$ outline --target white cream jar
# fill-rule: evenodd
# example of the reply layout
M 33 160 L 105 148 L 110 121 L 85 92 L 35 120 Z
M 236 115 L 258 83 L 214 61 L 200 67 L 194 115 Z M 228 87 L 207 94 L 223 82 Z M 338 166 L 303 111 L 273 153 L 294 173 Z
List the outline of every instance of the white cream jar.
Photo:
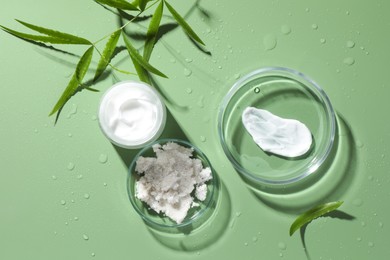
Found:
M 133 81 L 123 81 L 117 83 L 105 92 L 101 100 L 98 115 L 100 128 L 107 138 L 114 144 L 123 148 L 134 149 L 142 147 L 156 140 L 161 134 L 164 128 L 166 120 L 166 108 L 159 94 L 150 86 L 144 83 Z

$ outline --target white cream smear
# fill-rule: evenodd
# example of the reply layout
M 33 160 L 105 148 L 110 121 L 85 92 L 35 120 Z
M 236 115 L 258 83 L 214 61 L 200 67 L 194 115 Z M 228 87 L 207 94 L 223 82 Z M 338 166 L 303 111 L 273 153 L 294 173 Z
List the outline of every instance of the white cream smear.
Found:
M 115 85 L 107 91 L 102 100 L 99 111 L 99 122 L 102 129 L 106 136 L 116 144 L 128 148 L 138 148 L 143 144 L 157 138 L 165 123 L 165 108 L 157 94 L 150 86 L 136 82 L 126 81 Z
M 297 120 L 291 119 L 285 119 L 277 116 L 266 110 L 251 107 L 247 107 L 242 114 L 242 122 L 246 129 L 252 137 L 255 143 L 264 151 L 286 157 L 298 157 L 303 155 L 309 151 L 312 143 L 312 136 L 310 131 L 304 124 Z

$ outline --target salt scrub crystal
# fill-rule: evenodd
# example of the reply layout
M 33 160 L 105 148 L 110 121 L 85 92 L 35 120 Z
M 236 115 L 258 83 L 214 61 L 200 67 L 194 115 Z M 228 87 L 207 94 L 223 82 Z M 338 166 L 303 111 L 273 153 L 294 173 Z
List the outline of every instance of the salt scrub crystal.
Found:
M 296 157 L 301 156 L 308 152 L 312 143 L 312 136 L 310 130 L 302 123 L 293 119 L 285 119 L 277 116 L 265 110 L 259 109 L 252 107 L 247 107 L 242 114 L 242 121 L 246 129 L 252 137 L 255 143 L 264 151 L 279 155 L 286 157 Z
M 207 195 L 207 187 L 206 182 L 212 178 L 210 167 L 203 168 L 201 160 L 192 157 L 193 149 L 184 147 L 174 142 L 170 142 L 162 146 L 158 144 L 153 146 L 153 150 L 156 154 L 156 158 L 148 157 L 139 157 L 136 162 L 136 172 L 143 176 L 136 182 L 136 197 L 142 201 L 146 202 L 154 211 L 164 214 L 179 224 L 184 220 L 190 208 L 200 206 L 193 200 L 204 201 Z M 195 193 L 195 198 L 190 195 Z

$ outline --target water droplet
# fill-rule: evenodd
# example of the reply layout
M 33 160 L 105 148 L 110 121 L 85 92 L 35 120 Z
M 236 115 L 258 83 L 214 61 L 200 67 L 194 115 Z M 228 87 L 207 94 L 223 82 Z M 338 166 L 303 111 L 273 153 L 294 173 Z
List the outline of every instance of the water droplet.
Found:
M 287 246 L 284 242 L 279 242 L 278 244 L 278 248 L 282 250 L 286 250 Z
M 204 136 L 200 136 L 200 138 L 201 142 L 205 142 L 206 141 L 206 137 Z
M 349 48 L 354 48 L 355 44 L 356 43 L 350 40 L 348 42 L 347 40 L 346 46 Z
M 263 42 L 265 50 L 269 50 L 268 51 L 275 49 L 275 48 L 277 45 L 277 39 L 273 34 L 269 34 L 267 35 L 263 38 Z
M 172 58 L 170 60 L 171 63 L 176 63 L 176 59 Z
M 186 68 L 184 68 L 184 75 L 187 77 L 191 76 L 192 72 L 190 69 Z
M 95 115 L 91 116 L 91 120 L 94 121 L 98 120 L 97 119 L 97 117 L 98 116 Z
M 67 222 L 64 223 L 65 225 L 69 225 L 69 223 Z
M 74 217 L 74 220 L 77 221 L 80 219 L 78 217 Z
M 279 253 L 279 256 L 282 257 L 283 257 L 283 253 Z
M 350 11 L 346 11 L 346 15 L 350 15 Z
M 244 245 L 247 246 L 248 246 L 248 242 L 245 242 Z
M 236 212 L 235 216 L 236 214 L 236 217 L 239 217 L 243 214 L 240 212 Z
M 200 96 L 199 101 L 198 99 L 197 105 L 201 108 L 205 107 L 204 106 L 204 96 Z
M 194 60 L 190 58 L 186 58 L 185 61 L 188 63 L 190 63 Z
M 325 44 L 326 43 L 326 39 L 325 38 L 321 38 L 320 41 L 321 44 Z
M 61 205 L 66 205 L 66 201 L 64 200 L 62 200 L 60 201 Z
M 318 25 L 314 23 L 314 24 L 311 25 L 311 26 L 313 30 L 317 30 L 318 29 Z
M 187 88 L 186 91 L 189 95 L 190 94 L 194 91 L 190 88 Z
M 258 94 L 259 92 L 260 94 L 260 88 L 256 87 L 254 89 L 254 93 Z
M 83 239 L 87 241 L 88 239 L 89 241 L 89 236 L 85 234 L 83 234 Z
M 57 180 L 57 178 L 54 174 L 52 177 L 53 180 Z
M 359 148 L 361 148 L 365 145 L 359 140 L 356 141 L 356 146 Z
M 358 198 L 358 199 L 353 200 L 352 204 L 357 207 L 359 207 L 364 204 L 363 203 L 362 199 Z
M 306 12 L 310 12 L 310 8 L 306 8 L 305 10 Z
M 71 203 L 75 203 L 75 199 L 74 201 L 72 198 Z
M 383 222 L 379 222 L 378 224 L 380 228 L 383 228 L 384 224 L 383 226 Z
M 361 221 L 361 226 L 364 227 L 366 226 L 366 223 L 363 221 Z
M 76 104 L 72 104 L 72 106 L 71 110 L 70 110 L 68 115 L 67 118 L 69 118 L 77 113 L 77 108 L 78 108 Z
M 360 242 L 362 241 L 362 238 L 361 237 L 357 237 L 357 241 Z
M 78 178 L 79 180 L 83 178 L 83 176 L 84 175 L 80 174 L 77 176 L 77 180 Z
M 239 79 L 241 76 L 242 75 L 238 73 L 234 75 L 235 80 L 236 79 Z
M 219 64 L 218 69 L 222 69 L 222 66 L 220 65 Z
M 95 257 L 96 254 L 95 253 L 91 253 L 91 256 L 94 257 Z
M 374 247 L 374 243 L 370 241 L 369 243 L 368 241 L 368 246 L 370 247 Z
M 85 195 L 84 193 L 84 198 L 87 199 L 91 198 L 90 197 L 90 196 L 87 192 Z
M 75 166 L 75 164 L 71 162 L 69 162 L 67 166 L 67 169 L 70 171 L 74 170 Z
M 72 133 L 68 133 L 68 137 L 72 137 L 74 135 Z
M 211 33 L 211 29 L 209 28 L 207 29 L 206 30 L 207 35 L 208 34 Z
M 108 156 L 105 154 L 100 154 L 99 158 L 99 162 L 103 164 L 105 164 L 108 160 Z
M 371 175 L 367 177 L 369 181 L 373 181 L 373 179 L 374 179 L 372 175 Z
M 252 239 L 252 240 L 255 244 L 258 240 L 258 239 L 255 235 Z
M 107 184 L 108 183 L 103 183 L 103 187 L 104 185 L 106 188 Z
M 286 25 L 282 25 L 281 28 L 281 30 L 282 34 L 287 35 L 289 35 L 290 34 L 292 30 L 290 26 Z
M 355 59 L 352 57 L 346 57 L 343 61 L 343 63 L 349 66 L 353 65 L 355 63 Z
M 34 129 L 34 133 L 38 133 L 40 131 L 38 129 Z

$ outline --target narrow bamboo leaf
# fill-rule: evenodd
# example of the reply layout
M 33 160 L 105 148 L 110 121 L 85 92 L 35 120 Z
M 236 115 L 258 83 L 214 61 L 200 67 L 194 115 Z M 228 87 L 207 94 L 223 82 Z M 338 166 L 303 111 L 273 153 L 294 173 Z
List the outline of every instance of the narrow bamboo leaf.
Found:
M 145 43 L 144 47 L 143 56 L 145 60 L 149 61 L 156 39 L 156 38 L 161 21 L 162 16 L 163 12 L 163 1 L 161 1 L 159 5 L 157 7 L 153 15 L 149 25 L 146 37 L 147 37 Z
M 70 98 L 71 96 L 75 94 L 78 88 L 81 84 L 81 82 L 85 75 L 88 69 L 91 62 L 94 48 L 92 45 L 83 55 L 79 61 L 76 68 L 75 72 L 72 77 L 66 88 L 62 94 L 52 110 L 49 115 L 50 116 L 52 115 L 62 108 L 65 104 Z
M 124 0 L 94 0 L 97 2 L 101 4 L 110 6 L 111 7 L 120 9 L 125 10 L 138 10 L 138 8 L 132 4 Z
M 49 36 L 35 35 L 23 33 L 16 31 L 0 25 L 0 28 L 8 33 L 9 33 L 14 36 L 28 41 L 39 42 L 49 43 L 54 44 L 80 44 L 68 41 L 70 40 Z
M 133 47 L 131 43 L 127 38 L 127 37 L 124 32 L 122 34 L 128 51 L 130 56 L 135 60 L 136 60 L 138 64 L 148 71 L 157 75 L 167 78 L 167 76 L 154 67 L 139 54 L 137 50 Z
M 203 45 L 205 45 L 205 44 L 200 38 L 193 30 L 190 26 L 178 12 L 166 1 L 165 2 L 165 3 L 168 9 L 172 15 L 173 17 L 177 22 L 190 37 L 197 42 Z
M 150 0 L 135 0 L 131 3 L 135 6 L 139 7 L 139 9 L 143 11 L 144 9 L 145 11 L 146 6 L 149 1 L 152 1 Z
M 308 223 L 317 218 L 334 210 L 335 210 L 343 204 L 343 201 L 337 201 L 335 202 L 331 202 L 319 205 L 309 210 L 296 218 L 296 219 L 293 223 L 290 228 L 290 235 L 291 237 L 294 233 L 296 231 L 303 226 Z
M 150 79 L 148 74 L 146 70 L 140 65 L 136 59 L 131 56 L 130 57 L 133 63 L 135 69 L 140 80 L 146 83 L 150 84 Z
M 49 36 L 57 38 L 62 39 L 69 42 L 69 44 L 83 44 L 88 45 L 92 43 L 87 39 L 72 35 L 72 34 L 65 33 L 50 29 L 38 26 L 21 21 L 16 19 L 16 21 L 29 28 L 33 30 Z
M 109 63 L 112 56 L 114 52 L 121 33 L 121 29 L 111 34 L 111 35 L 106 44 L 105 48 L 102 53 L 101 57 L 98 63 L 98 64 L 94 78 L 94 81 L 98 79 L 104 71 Z

